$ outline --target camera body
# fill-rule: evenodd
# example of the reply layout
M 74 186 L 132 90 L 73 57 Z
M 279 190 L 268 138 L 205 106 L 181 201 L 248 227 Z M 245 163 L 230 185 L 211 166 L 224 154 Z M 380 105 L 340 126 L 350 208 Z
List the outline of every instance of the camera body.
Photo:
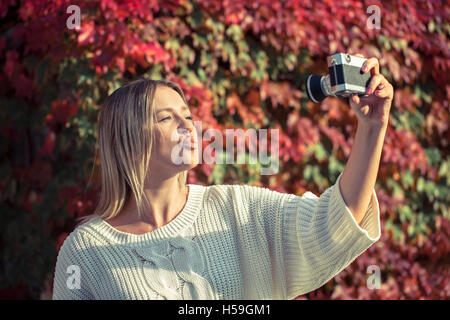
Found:
M 308 76 L 306 86 L 308 98 L 312 101 L 317 103 L 322 101 L 328 96 L 334 96 L 343 98 L 347 98 L 355 94 L 360 96 L 364 96 L 371 77 L 370 73 L 362 73 L 361 68 L 364 63 L 367 59 L 364 58 L 343 53 L 337 53 L 327 58 L 329 73 L 327 76 L 313 75 Z

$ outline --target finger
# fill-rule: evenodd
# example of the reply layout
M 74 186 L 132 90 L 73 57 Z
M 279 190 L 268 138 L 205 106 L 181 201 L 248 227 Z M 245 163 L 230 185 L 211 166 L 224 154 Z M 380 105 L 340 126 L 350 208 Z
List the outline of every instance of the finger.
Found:
M 381 83 L 386 80 L 383 75 L 379 74 L 372 76 L 368 86 L 367 85 L 366 94 L 371 95 Z
M 386 82 L 384 81 L 382 81 L 376 88 L 375 90 L 380 90 L 385 88 L 386 86 Z
M 358 53 L 359 54 L 355 54 L 355 56 L 361 57 L 364 58 L 364 56 L 362 54 Z
M 351 98 L 352 102 L 356 104 L 359 104 L 360 103 L 360 99 L 358 95 L 353 95 Z
M 364 74 L 370 70 L 372 75 L 376 75 L 380 73 L 379 70 L 379 62 L 377 58 L 373 57 L 366 60 L 361 69 Z
M 391 89 L 389 85 L 385 85 L 383 89 L 379 89 L 375 90 L 374 94 L 378 97 L 383 98 L 391 97 Z

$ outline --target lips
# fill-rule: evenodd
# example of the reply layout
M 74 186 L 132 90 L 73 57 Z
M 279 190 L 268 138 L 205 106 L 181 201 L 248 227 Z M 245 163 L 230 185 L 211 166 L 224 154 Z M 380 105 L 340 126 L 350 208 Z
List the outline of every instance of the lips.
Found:
M 182 142 L 183 149 L 184 148 L 190 149 L 194 149 L 198 146 L 197 145 L 193 136 L 185 136 L 185 137 Z

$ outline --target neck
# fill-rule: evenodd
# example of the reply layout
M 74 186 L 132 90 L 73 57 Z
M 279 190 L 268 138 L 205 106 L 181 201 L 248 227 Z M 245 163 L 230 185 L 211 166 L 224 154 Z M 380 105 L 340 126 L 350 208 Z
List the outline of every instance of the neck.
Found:
M 180 185 L 178 175 L 172 177 L 161 179 L 156 179 L 152 178 L 153 183 L 147 183 L 144 188 L 144 192 L 146 195 L 150 206 L 149 210 L 143 211 L 140 219 L 139 217 L 135 197 L 131 194 L 130 200 L 123 210 L 129 221 L 147 223 L 151 225 L 155 228 L 158 228 L 168 223 L 181 212 L 187 200 L 188 191 L 188 187 Z

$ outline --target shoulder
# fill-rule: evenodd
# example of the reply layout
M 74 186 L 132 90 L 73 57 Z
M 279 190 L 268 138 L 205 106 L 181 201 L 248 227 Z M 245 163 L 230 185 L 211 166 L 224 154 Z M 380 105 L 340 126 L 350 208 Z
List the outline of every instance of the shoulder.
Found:
M 233 202 L 234 204 L 238 204 L 254 206 L 264 206 L 273 204 L 277 206 L 281 205 L 287 201 L 293 200 L 298 197 L 293 194 L 279 192 L 279 191 L 272 190 L 266 187 L 235 184 L 221 184 L 217 185 L 205 186 L 205 193 L 204 200 L 206 203 L 211 202 L 218 202 L 222 203 Z
M 270 194 L 274 196 L 290 196 L 291 194 L 282 192 L 275 190 L 269 188 L 264 186 L 256 186 L 240 184 L 223 184 L 219 185 L 214 185 L 206 187 L 211 191 L 218 193 L 228 194 L 232 194 L 239 193 L 246 195 L 266 195 Z
M 205 186 L 205 201 L 217 200 L 221 199 L 222 200 L 229 200 L 236 197 L 248 197 L 249 194 L 255 192 L 256 190 L 263 189 L 259 187 L 246 185 L 234 184 L 220 184 L 216 185 Z
M 76 226 L 74 230 L 67 236 L 60 248 L 58 255 L 65 255 L 63 256 L 74 255 L 81 256 L 89 251 L 93 248 L 98 247 L 101 241 L 101 239 L 96 234 L 95 230 L 98 223 L 97 218 L 93 218 L 80 225 Z

